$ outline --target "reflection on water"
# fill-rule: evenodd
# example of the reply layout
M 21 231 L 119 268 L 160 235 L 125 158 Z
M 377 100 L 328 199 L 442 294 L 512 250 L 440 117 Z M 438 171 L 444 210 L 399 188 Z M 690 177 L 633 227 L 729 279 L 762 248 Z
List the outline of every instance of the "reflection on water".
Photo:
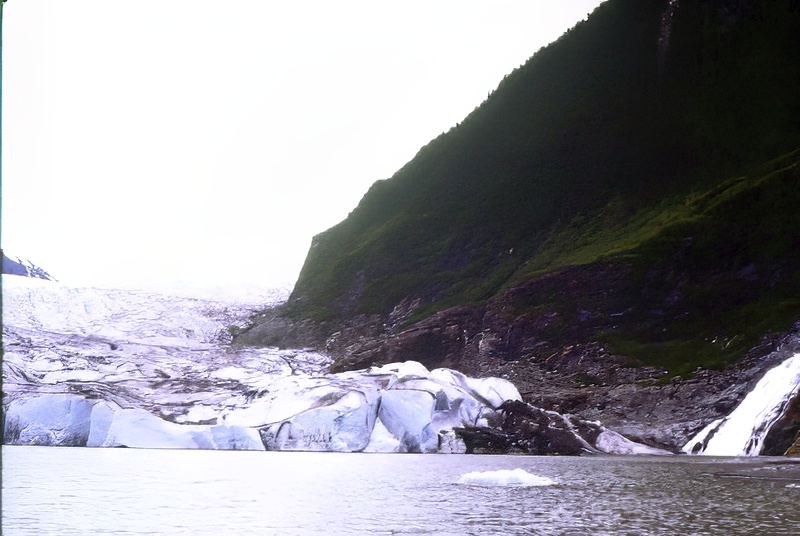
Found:
M 795 534 L 800 524 L 800 465 L 783 459 L 746 459 L 594 457 L 570 458 L 446 455 L 412 455 L 101 449 L 3 446 L 3 535 L 78 534 L 259 534 L 302 535 L 331 534 L 427 534 L 446 535 L 519 534 L 566 535 L 605 534 Z M 555 485 L 528 487 L 477 486 L 457 483 L 466 472 L 518 469 L 555 481 Z

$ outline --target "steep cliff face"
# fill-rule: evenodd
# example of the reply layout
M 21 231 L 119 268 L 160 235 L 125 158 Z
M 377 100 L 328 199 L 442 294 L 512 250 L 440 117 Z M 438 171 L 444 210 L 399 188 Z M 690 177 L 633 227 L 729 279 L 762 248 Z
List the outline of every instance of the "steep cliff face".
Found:
M 770 2 L 711 0 L 654 1 L 608 0 L 589 18 L 507 77 L 495 92 L 456 128 L 434 140 L 389 180 L 376 182 L 345 221 L 315 237 L 292 296 L 284 308 L 263 318 L 239 340 L 249 344 L 312 345 L 332 354 L 336 371 L 413 359 L 431 368 L 447 366 L 473 374 L 501 375 L 517 383 L 527 400 L 538 406 L 597 418 L 638 440 L 677 448 L 712 415 L 725 415 L 763 371 L 800 314 L 800 168 L 800 7 L 790 0 Z

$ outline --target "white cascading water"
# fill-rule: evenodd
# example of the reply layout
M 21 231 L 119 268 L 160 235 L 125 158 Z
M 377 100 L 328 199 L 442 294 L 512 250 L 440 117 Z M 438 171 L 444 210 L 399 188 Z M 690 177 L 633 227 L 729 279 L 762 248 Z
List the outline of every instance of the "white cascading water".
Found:
M 688 454 L 695 454 L 725 456 L 756 456 L 760 454 L 764 440 L 770 428 L 783 414 L 789 401 L 797 394 L 800 387 L 800 352 L 795 354 L 767 372 L 740 404 L 726 417 L 710 424 L 687 443 L 682 450 Z

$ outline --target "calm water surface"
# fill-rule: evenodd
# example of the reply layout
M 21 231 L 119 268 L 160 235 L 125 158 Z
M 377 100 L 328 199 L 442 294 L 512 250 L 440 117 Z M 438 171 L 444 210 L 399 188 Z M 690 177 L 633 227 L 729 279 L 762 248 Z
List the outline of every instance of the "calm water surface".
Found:
M 604 534 L 754 534 L 777 535 L 800 534 L 800 466 L 781 459 L 741 459 L 613 457 L 554 458 L 550 457 L 361 454 L 101 449 L 3 446 L 2 531 L 4 535 L 188 534 L 335 535 L 364 534 L 450 535 L 515 534 L 569 535 Z M 556 485 L 541 487 L 491 487 L 457 484 L 463 473 L 517 468 L 554 480 Z

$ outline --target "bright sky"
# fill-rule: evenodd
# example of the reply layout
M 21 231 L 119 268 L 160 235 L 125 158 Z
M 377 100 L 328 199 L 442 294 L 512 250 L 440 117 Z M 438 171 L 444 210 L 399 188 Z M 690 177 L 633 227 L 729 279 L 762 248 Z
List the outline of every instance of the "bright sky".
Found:
M 3 10 L 2 246 L 7 253 L 31 260 L 61 281 L 79 284 L 126 284 L 181 281 L 220 284 L 247 282 L 275 286 L 295 282 L 313 236 L 343 220 L 374 181 L 390 177 L 424 145 L 471 113 L 507 74 L 591 12 L 601 0 L 413 0 L 391 1 L 150 0 L 9 0 Z

